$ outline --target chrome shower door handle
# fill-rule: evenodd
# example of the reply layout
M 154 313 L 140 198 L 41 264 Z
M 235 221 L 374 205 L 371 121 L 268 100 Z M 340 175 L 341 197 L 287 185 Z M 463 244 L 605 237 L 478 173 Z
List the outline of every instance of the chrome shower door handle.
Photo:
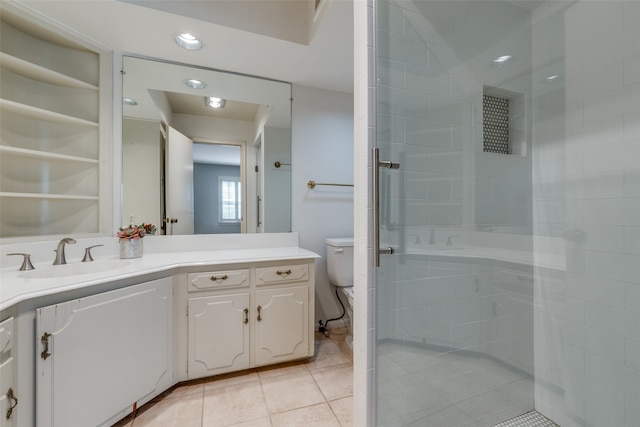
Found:
M 393 247 L 380 248 L 380 236 L 379 232 L 380 228 L 380 195 L 379 172 L 379 168 L 394 169 L 399 169 L 400 165 L 398 162 L 386 161 L 379 161 L 379 148 L 373 148 L 373 174 L 372 181 L 373 203 L 373 213 L 372 217 L 373 223 L 373 231 L 374 263 L 375 267 L 380 267 L 380 254 L 393 254 L 394 252 Z

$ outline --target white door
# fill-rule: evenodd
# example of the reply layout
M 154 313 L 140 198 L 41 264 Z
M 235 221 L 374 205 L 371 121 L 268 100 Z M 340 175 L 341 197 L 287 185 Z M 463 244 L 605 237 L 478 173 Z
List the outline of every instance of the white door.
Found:
M 16 387 L 16 377 L 15 373 L 16 365 L 14 362 L 14 356 L 16 349 L 13 331 L 14 331 L 14 318 L 12 316 L 0 323 L 0 427 L 12 427 L 17 425 L 18 399 L 18 391 Z
M 308 286 L 260 290 L 255 292 L 255 310 L 254 315 L 255 327 L 254 350 L 256 366 L 296 359 L 309 356 L 309 349 Z
M 249 293 L 193 298 L 189 298 L 189 342 L 188 371 L 189 378 L 195 378 L 245 369 L 249 367 Z
M 165 178 L 166 204 L 167 228 L 167 234 L 194 234 L 194 202 L 193 179 L 193 141 L 173 128 L 169 126 L 166 155 L 166 173 Z M 171 219 L 178 221 L 171 223 Z
M 10 357 L 1 363 L 0 364 L 0 427 L 12 427 L 17 425 L 16 419 L 18 410 L 17 405 L 18 393 L 15 385 L 14 376 L 14 357 Z
M 38 427 L 109 426 L 173 384 L 172 337 L 172 278 L 164 278 L 142 284 L 41 308 L 36 310 L 37 353 L 36 372 L 36 419 Z

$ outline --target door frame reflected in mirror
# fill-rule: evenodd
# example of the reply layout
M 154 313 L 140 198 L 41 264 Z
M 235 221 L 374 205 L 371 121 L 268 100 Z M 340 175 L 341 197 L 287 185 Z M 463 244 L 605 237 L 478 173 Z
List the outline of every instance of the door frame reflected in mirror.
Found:
M 246 150 L 247 145 L 245 141 L 223 141 L 211 139 L 199 138 L 193 138 L 193 143 L 201 145 L 216 145 L 225 147 L 237 147 L 239 150 L 237 161 L 239 169 L 239 173 L 241 193 L 241 217 L 239 233 L 247 233 L 247 202 L 251 194 L 255 194 L 255 190 L 249 187 L 247 172 L 248 168 L 247 166 L 248 160 Z M 194 214 L 196 222 L 195 234 L 201 234 L 198 230 L 198 223 L 201 222 L 199 218 L 208 213 L 201 210 L 196 202 L 195 195 L 199 194 L 198 189 L 198 181 L 195 177 L 196 173 L 196 164 L 206 164 L 218 166 L 236 166 L 227 161 L 219 162 L 212 161 L 200 162 L 196 160 L 196 156 L 194 153 L 194 159 L 193 163 L 194 171 Z M 218 182 L 209 182 L 208 185 L 213 186 L 217 186 Z M 217 191 L 211 193 L 220 197 Z M 216 209 L 215 216 L 217 217 L 218 213 Z M 216 217 L 212 220 L 217 221 Z

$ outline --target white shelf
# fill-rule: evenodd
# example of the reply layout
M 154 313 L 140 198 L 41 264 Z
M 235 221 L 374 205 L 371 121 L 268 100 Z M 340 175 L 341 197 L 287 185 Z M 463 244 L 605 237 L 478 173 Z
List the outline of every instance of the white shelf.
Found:
M 103 228 L 103 219 L 110 219 L 105 197 L 109 194 L 108 173 L 102 168 L 111 163 L 103 143 L 107 144 L 111 88 L 111 61 L 108 53 L 95 46 L 77 40 L 74 34 L 52 27 L 28 13 L 9 5 L 8 12 L 1 15 L 3 39 L 0 54 L 0 66 L 2 90 L 0 97 L 2 136 L 0 140 L 0 237 L 30 238 L 34 236 L 97 232 Z
M 98 164 L 100 160 L 81 157 L 65 155 L 33 150 L 0 145 L 0 153 L 13 154 L 24 157 L 31 157 L 43 159 L 49 159 L 53 160 L 77 162 L 94 164 Z
M 46 83 L 73 88 L 87 89 L 96 91 L 100 88 L 96 86 L 55 71 L 49 69 L 3 52 L 0 52 L 0 63 L 2 67 L 15 73 L 32 79 Z
M 36 119 L 73 125 L 98 127 L 98 123 L 50 111 L 27 105 L 4 99 L 0 99 L 0 109 L 4 111 L 27 116 Z
M 56 200 L 80 200 L 95 201 L 99 200 L 99 196 L 85 196 L 77 195 L 55 194 L 31 193 L 22 193 L 0 192 L 0 197 L 7 198 L 27 199 Z

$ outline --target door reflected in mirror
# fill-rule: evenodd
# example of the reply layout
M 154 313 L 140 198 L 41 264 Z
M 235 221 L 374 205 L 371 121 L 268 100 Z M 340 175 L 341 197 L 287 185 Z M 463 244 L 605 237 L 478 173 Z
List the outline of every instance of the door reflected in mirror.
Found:
M 161 234 L 198 234 L 256 232 L 288 232 L 291 228 L 291 84 L 192 66 L 124 56 L 123 61 L 123 152 L 122 224 L 154 223 L 160 226 Z M 218 98 L 209 106 L 208 97 Z

